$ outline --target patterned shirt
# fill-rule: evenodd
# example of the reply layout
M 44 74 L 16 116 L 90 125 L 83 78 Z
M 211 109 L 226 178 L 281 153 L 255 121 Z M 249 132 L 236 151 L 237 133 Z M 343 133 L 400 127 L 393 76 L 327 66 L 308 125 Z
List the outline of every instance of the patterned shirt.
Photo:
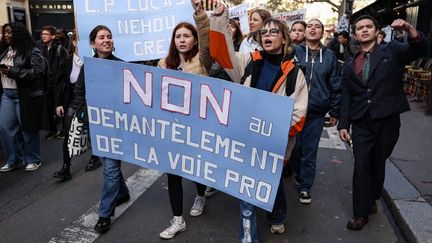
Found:
M 8 77 L 7 76 L 6 74 L 1 73 L 1 82 L 4 90 L 5 89 L 17 89 L 16 81 L 15 80 Z M 13 65 L 13 60 L 16 54 L 16 50 L 13 50 L 10 46 L 7 53 L 0 61 L 0 64 L 3 64 L 7 66 L 12 67 Z

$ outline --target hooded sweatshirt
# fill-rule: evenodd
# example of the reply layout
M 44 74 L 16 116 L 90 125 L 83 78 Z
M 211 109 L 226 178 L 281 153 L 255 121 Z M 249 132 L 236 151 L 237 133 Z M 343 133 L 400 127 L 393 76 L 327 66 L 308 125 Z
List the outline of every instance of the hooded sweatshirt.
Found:
M 339 112 L 342 99 L 342 84 L 339 67 L 338 66 L 336 57 L 332 51 L 323 45 L 321 45 L 320 49 L 315 51 L 310 50 L 305 42 L 295 47 L 296 50 L 295 55 L 298 63 L 304 66 L 305 75 L 309 90 L 309 97 L 308 102 L 307 117 L 309 118 L 325 116 L 328 111 L 331 117 L 338 118 L 339 116 Z

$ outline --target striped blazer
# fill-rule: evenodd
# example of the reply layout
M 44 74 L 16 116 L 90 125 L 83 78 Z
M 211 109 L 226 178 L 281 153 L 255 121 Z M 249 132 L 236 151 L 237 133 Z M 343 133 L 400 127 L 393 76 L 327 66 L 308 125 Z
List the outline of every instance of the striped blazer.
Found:
M 404 90 L 402 76 L 403 78 L 404 65 L 411 61 L 420 58 L 427 50 L 427 44 L 424 37 L 421 33 L 419 38 L 414 42 L 402 43 L 394 40 L 385 45 L 375 45 L 370 57 L 370 68 L 368 80 L 364 82 L 354 73 L 354 61 L 362 52 L 358 52 L 344 68 L 342 77 L 344 86 L 343 93 L 343 98 L 338 129 L 348 129 L 352 121 L 355 121 L 363 117 L 368 112 L 372 119 L 379 119 L 404 112 L 410 109 Z

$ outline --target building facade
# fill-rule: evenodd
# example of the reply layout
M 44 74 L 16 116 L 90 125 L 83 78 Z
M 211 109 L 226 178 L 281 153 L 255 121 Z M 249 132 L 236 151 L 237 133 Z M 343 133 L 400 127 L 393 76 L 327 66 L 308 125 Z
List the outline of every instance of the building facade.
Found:
M 36 39 L 39 39 L 41 28 L 46 25 L 52 25 L 58 28 L 63 28 L 67 31 L 72 31 L 74 28 L 74 15 L 73 0 L 0 0 L 0 25 L 10 22 L 19 21 L 24 23 Z
M 16 21 L 23 22 L 26 26 L 30 27 L 30 13 L 28 10 L 28 0 L 0 0 L 0 24 L 1 26 L 9 22 Z

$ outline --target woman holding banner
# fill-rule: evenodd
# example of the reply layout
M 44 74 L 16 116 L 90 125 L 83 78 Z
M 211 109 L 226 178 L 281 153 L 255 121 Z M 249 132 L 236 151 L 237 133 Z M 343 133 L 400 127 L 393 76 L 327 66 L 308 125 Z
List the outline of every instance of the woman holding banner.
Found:
M 125 183 L 123 175 L 121 171 L 121 161 L 108 158 L 102 158 L 104 167 L 103 171 L 104 177 L 104 184 L 99 209 L 99 217 L 98 221 L 94 227 L 95 231 L 100 234 L 105 233 L 110 229 L 111 223 L 111 218 L 114 214 L 116 207 L 130 199 L 129 191 Z M 118 61 L 122 61 L 122 60 L 113 55 L 114 45 L 112 37 L 112 33 L 108 27 L 101 25 L 97 25 L 90 33 L 89 37 L 91 46 L 95 53 L 93 58 L 99 58 Z M 77 108 L 77 115 L 81 117 L 86 121 L 87 117 L 85 94 L 84 65 L 81 69 L 76 83 L 75 84 L 75 96 L 71 103 L 71 107 Z
M 224 5 L 220 3 L 210 21 L 210 27 L 213 32 L 218 32 L 213 35 L 215 38 L 210 39 L 210 50 L 213 58 L 220 63 L 235 82 L 251 87 L 263 90 L 284 96 L 289 96 L 295 100 L 290 132 L 289 133 L 289 142 L 287 146 L 285 157 L 285 163 L 289 160 L 291 152 L 295 143 L 295 135 L 301 131 L 305 121 L 308 99 L 308 90 L 305 78 L 299 66 L 295 65 L 292 60 L 294 53 L 288 31 L 286 25 L 277 19 L 269 18 L 264 21 L 261 28 L 256 31 L 259 34 L 258 43 L 263 49 L 262 51 L 257 51 L 250 53 L 240 53 L 234 52 L 234 48 L 226 27 L 228 22 L 228 14 Z M 259 242 L 256 220 L 255 206 L 241 200 L 240 205 L 240 216 L 241 220 L 240 233 L 240 242 Z M 271 225 L 270 229 L 272 233 L 283 233 L 285 229 L 284 222 L 287 214 L 284 187 L 281 179 L 275 199 L 273 211 L 267 214 L 268 220 Z M 198 0 L 194 0 L 196 5 Z
M 209 54 L 208 41 L 208 33 L 209 23 L 206 13 L 201 7 L 201 11 L 197 11 L 194 17 L 197 26 L 197 30 L 192 24 L 185 22 L 179 23 L 174 29 L 172 36 L 168 54 L 166 58 L 159 60 L 158 67 L 176 70 L 194 74 L 207 76 L 212 64 L 212 61 Z M 171 225 L 158 235 L 164 239 L 172 239 L 178 233 L 186 230 L 186 224 L 183 218 L 183 198 L 182 177 L 177 175 L 167 173 L 168 181 L 168 188 L 171 206 L 174 218 L 170 221 Z M 205 195 L 206 186 L 196 182 L 197 194 L 195 198 L 194 203 L 190 211 L 190 216 L 198 216 L 202 214 L 205 206 Z M 200 40 L 200 44 L 198 47 L 198 40 Z
M 68 143 L 69 137 L 68 135 L 73 117 L 76 112 L 76 107 L 71 104 L 75 97 L 75 83 L 77 82 L 80 71 L 83 64 L 77 52 L 76 45 L 76 34 L 71 34 L 68 50 L 69 56 L 65 58 L 60 62 L 59 71 L 55 80 L 59 80 L 54 86 L 54 104 L 56 108 L 56 112 L 57 116 L 63 118 L 63 131 L 66 135 L 62 144 L 63 154 L 63 164 L 61 169 L 53 174 L 54 178 L 62 179 L 62 181 L 69 180 L 72 178 L 70 171 L 71 159 L 68 148 Z M 102 164 L 97 156 L 92 155 L 88 163 L 85 168 L 85 171 L 90 171 L 99 168 Z

